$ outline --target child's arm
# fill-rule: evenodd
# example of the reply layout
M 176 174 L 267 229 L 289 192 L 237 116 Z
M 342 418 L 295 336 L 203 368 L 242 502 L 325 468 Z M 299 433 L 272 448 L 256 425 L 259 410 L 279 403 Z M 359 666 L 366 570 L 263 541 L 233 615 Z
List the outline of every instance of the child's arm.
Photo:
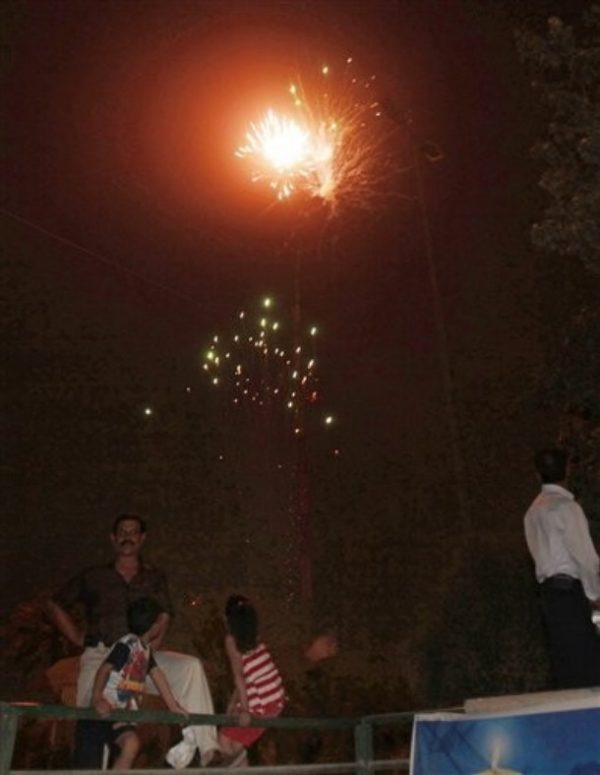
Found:
M 159 667 L 154 666 L 150 669 L 149 674 L 153 681 L 160 695 L 170 711 L 187 715 L 187 711 L 178 703 L 174 696 L 164 673 Z
M 103 693 L 107 683 L 112 667 L 109 663 L 105 662 L 97 669 L 92 691 L 92 700 L 91 704 L 100 715 L 104 716 L 109 714 L 112 708 L 109 702 L 104 698 Z
M 226 711 L 226 715 L 233 715 L 239 705 L 239 697 L 237 689 L 234 690 L 229 700 Z
M 240 705 L 242 710 L 248 711 L 248 702 L 245 683 L 243 676 L 242 663 L 241 655 L 237 648 L 234 638 L 228 634 L 225 639 L 225 649 L 228 656 Z

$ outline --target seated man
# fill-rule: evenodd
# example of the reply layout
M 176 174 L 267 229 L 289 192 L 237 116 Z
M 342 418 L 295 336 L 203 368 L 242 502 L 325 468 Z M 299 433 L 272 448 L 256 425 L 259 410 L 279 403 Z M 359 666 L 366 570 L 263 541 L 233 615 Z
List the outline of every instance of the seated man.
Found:
M 211 695 L 202 665 L 197 658 L 170 651 L 159 651 L 172 615 L 172 609 L 165 577 L 160 571 L 143 562 L 140 553 L 146 537 L 146 523 L 138 516 L 125 514 L 118 517 L 113 524 L 110 537 L 115 553 L 115 559 L 107 564 L 88 568 L 71 579 L 48 601 L 47 611 L 61 633 L 72 643 L 85 649 L 81 656 L 77 690 L 77 706 L 89 707 L 92 696 L 92 687 L 97 670 L 104 661 L 114 643 L 127 634 L 127 606 L 140 597 L 151 597 L 158 602 L 162 610 L 154 624 L 144 636 L 145 642 L 152 647 L 157 665 L 163 670 L 178 703 L 190 713 L 214 714 Z M 208 764 L 218 746 L 215 726 L 186 726 L 181 742 L 168 751 L 167 762 L 178 768 L 187 767 L 198 748 L 202 765 Z M 86 627 L 85 633 L 79 629 L 69 611 L 76 604 L 83 605 Z M 148 689 L 157 693 L 150 679 Z

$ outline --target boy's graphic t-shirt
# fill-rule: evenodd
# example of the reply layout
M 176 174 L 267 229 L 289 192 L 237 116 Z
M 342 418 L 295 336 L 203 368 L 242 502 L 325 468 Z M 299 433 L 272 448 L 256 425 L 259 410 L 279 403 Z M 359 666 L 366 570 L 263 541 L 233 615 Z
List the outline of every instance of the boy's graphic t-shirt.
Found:
M 117 641 L 106 658 L 106 662 L 111 665 L 112 669 L 104 691 L 104 696 L 113 707 L 124 709 L 137 709 L 139 704 L 139 697 L 143 693 L 147 674 L 156 664 L 150 648 L 143 643 L 139 636 L 132 634 L 128 634 Z

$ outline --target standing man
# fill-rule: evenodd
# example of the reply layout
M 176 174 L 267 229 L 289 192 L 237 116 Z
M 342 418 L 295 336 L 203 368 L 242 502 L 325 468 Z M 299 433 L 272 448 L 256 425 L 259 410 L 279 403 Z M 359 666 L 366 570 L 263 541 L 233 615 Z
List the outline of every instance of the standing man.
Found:
M 543 449 L 535 455 L 535 465 L 542 482 L 541 492 L 532 503 L 524 518 L 526 542 L 535 564 L 536 577 L 539 583 L 542 612 L 548 638 L 556 687 L 561 689 L 600 686 L 600 637 L 592 621 L 592 608 L 600 608 L 600 562 L 590 536 L 588 524 L 584 512 L 566 487 L 568 457 L 561 449 Z
M 203 668 L 199 660 L 191 656 L 169 651 L 159 651 L 172 616 L 172 609 L 165 576 L 158 570 L 142 561 L 141 550 L 146 538 L 146 523 L 140 516 L 125 514 L 115 518 L 110 535 L 116 558 L 108 564 L 87 568 L 71 579 L 47 602 L 48 614 L 62 634 L 75 645 L 85 649 L 81 655 L 77 691 L 77 706 L 90 707 L 95 674 L 116 641 L 128 632 L 127 611 L 129 603 L 143 597 L 153 598 L 161 606 L 161 614 L 143 639 L 153 650 L 156 662 L 165 674 L 177 701 L 190 713 L 214 714 L 213 703 Z M 216 729 L 212 726 L 185 727 L 182 741 L 167 752 L 167 762 L 177 768 L 187 767 L 198 748 L 202 765 L 207 764 L 218 747 Z M 70 612 L 71 607 L 82 604 L 85 622 L 85 632 L 78 627 Z M 153 684 L 149 681 L 150 690 L 157 693 Z

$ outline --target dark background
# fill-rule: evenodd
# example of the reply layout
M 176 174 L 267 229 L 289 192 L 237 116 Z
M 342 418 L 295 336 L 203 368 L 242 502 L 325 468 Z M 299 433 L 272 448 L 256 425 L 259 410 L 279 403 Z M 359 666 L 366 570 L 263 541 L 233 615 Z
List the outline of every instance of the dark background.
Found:
M 458 701 L 471 691 L 495 693 L 540 687 L 545 675 L 532 671 L 525 627 L 536 627 L 530 566 L 522 540 L 522 514 L 538 488 L 530 463 L 533 449 L 554 441 L 558 420 L 554 408 L 540 403 L 548 366 L 556 358 L 567 320 L 597 291 L 576 265 L 531 251 L 528 231 L 543 202 L 529 149 L 544 124 L 513 46 L 513 28 L 520 23 L 541 28 L 550 13 L 575 14 L 577 3 L 407 0 L 276 2 L 130 0 L 27 2 L 3 3 L 4 183 L 2 212 L 4 324 L 3 497 L 0 610 L 6 619 L 20 602 L 36 599 L 83 565 L 108 557 L 107 532 L 114 515 L 131 509 L 149 518 L 148 556 L 168 572 L 179 613 L 172 635 L 174 644 L 203 650 L 201 633 L 225 594 L 236 588 L 257 597 L 265 625 L 282 649 L 323 624 L 337 626 L 346 670 L 374 683 L 382 675 L 404 682 L 396 704 Z M 271 206 L 271 193 L 250 182 L 233 154 L 250 119 L 286 88 L 292 73 L 342 61 L 349 55 L 377 79 L 379 92 L 402 113 L 410 111 L 415 148 L 432 141 L 443 151 L 442 161 L 422 164 L 426 211 L 445 327 L 466 499 L 460 514 L 430 279 L 423 222 L 414 199 L 391 196 L 375 210 L 306 223 L 294 202 Z M 311 419 L 306 441 L 313 534 L 314 598 L 309 608 L 298 594 L 292 522 L 294 448 L 277 413 L 234 414 L 204 377 L 201 357 L 215 333 L 231 330 L 238 310 L 271 292 L 290 318 L 297 235 L 303 238 L 300 278 L 303 316 L 319 323 L 322 407 L 337 417 L 331 433 Z M 482 675 L 447 678 L 455 661 L 468 658 L 467 641 L 476 649 Z M 398 193 L 416 193 L 409 171 L 398 183 Z M 408 154 L 408 132 L 397 128 L 398 154 Z M 512 673 L 503 667 L 512 647 L 520 656 Z M 9 692 L 26 692 L 24 685 L 4 677 Z

